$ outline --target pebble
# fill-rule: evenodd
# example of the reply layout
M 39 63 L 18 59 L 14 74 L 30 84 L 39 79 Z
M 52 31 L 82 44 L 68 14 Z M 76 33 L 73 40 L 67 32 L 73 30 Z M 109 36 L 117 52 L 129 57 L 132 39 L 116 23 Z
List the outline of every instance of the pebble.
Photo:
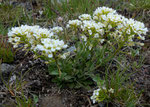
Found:
M 8 73 L 12 71 L 14 71 L 12 70 L 16 67 L 14 65 L 6 64 L 7 63 L 4 63 L 0 64 L 0 71 L 3 73 Z

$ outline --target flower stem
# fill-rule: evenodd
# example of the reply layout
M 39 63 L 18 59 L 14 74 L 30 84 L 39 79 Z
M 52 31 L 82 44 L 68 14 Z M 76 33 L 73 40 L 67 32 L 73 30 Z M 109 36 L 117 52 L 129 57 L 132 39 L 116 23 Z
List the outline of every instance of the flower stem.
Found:
M 58 61 L 55 54 L 53 54 L 54 56 L 55 62 L 57 66 L 59 74 L 59 77 L 61 77 L 61 73 L 62 74 L 59 66 Z
M 124 43 L 127 41 L 123 41 L 125 42 L 121 43 L 117 50 L 115 51 L 113 55 L 110 56 L 104 61 L 107 62 L 110 60 L 119 53 L 119 52 L 124 45 Z M 93 70 L 90 71 L 93 71 L 97 69 L 97 68 L 101 66 L 101 64 L 97 65 Z

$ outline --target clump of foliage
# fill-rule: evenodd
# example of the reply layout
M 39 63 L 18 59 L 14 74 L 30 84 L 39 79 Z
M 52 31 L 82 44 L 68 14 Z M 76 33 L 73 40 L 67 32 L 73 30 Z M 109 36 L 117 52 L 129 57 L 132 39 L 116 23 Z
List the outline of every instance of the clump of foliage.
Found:
M 8 29 L 1 24 L 0 25 L 0 35 L 7 35 L 8 30 L 6 30 Z
M 140 46 L 144 44 L 139 41 L 146 38 L 141 34 L 146 34 L 147 29 L 142 22 L 136 21 L 132 19 L 125 18 L 124 16 L 120 15 L 114 10 L 110 8 L 104 7 L 98 7 L 94 12 L 92 16 L 88 14 L 79 15 L 79 19 L 74 20 L 70 20 L 67 25 L 68 35 L 72 35 L 74 43 L 75 49 L 71 52 L 67 50 L 65 51 L 60 51 L 68 46 L 61 40 L 59 40 L 60 36 L 59 36 L 63 29 L 60 27 L 55 27 L 50 29 L 50 30 L 42 28 L 38 26 L 31 26 L 23 25 L 19 27 L 12 28 L 8 34 L 9 38 L 9 42 L 13 44 L 14 48 L 17 48 L 20 44 L 24 43 L 24 50 L 32 51 L 37 55 L 35 56 L 43 58 L 50 63 L 49 69 L 51 75 L 54 75 L 55 79 L 53 80 L 60 85 L 64 85 L 79 88 L 84 86 L 88 86 L 92 82 L 90 81 L 91 76 L 95 71 L 99 71 L 99 68 L 105 66 L 110 61 L 119 53 L 120 53 L 122 48 L 129 46 L 129 47 L 136 46 Z
M 15 97 L 16 103 L 16 105 L 14 106 L 19 107 L 36 107 L 36 105 L 38 101 L 38 97 L 35 95 L 33 95 L 33 98 L 25 98 L 27 97 L 23 94 L 25 93 L 21 93 L 21 96 L 17 96 Z
M 127 73 L 126 70 L 127 69 L 121 70 L 123 68 L 119 65 L 121 64 L 117 64 L 117 70 L 115 71 L 109 68 L 108 67 L 106 72 L 105 70 L 105 75 L 102 80 L 98 75 L 96 77 L 95 75 L 94 81 L 97 83 L 98 89 L 97 89 L 93 91 L 93 96 L 92 94 L 91 99 L 95 105 L 96 102 L 101 103 L 106 102 L 107 104 L 112 103 L 117 105 L 119 104 L 120 106 L 133 107 L 138 104 L 139 97 L 141 94 L 142 93 L 137 93 L 134 88 L 134 84 L 130 81 L 129 80 L 131 74 L 132 76 L 132 73 Z
M 57 77 L 58 73 L 57 72 L 56 66 L 54 63 L 49 67 L 51 75 L 55 75 L 56 77 L 55 82 L 62 85 L 67 86 L 67 82 L 72 87 L 80 87 L 87 86 L 87 84 L 91 84 L 90 78 L 91 78 L 93 73 L 100 70 L 100 68 L 104 67 L 105 66 L 116 56 L 120 53 L 121 53 L 123 48 L 127 47 L 131 47 L 135 46 L 139 47 L 144 44 L 140 42 L 140 40 L 144 40 L 146 38 L 141 34 L 146 34 L 147 30 L 147 28 L 145 28 L 144 24 L 140 22 L 133 19 L 129 19 L 124 17 L 125 16 L 120 15 L 114 10 L 110 8 L 104 7 L 98 7 L 94 12 L 92 16 L 88 14 L 84 14 L 79 16 L 79 19 L 69 21 L 67 27 L 69 31 L 70 31 L 68 35 L 72 35 L 72 37 L 71 37 L 75 43 L 74 44 L 75 48 L 73 52 L 68 52 L 65 54 L 69 57 L 65 57 L 64 56 L 65 60 L 58 60 L 58 66 L 59 64 L 61 71 L 62 69 L 62 77 Z M 134 41 L 136 39 L 139 41 Z
M 2 25 L 9 26 L 13 26 L 17 23 L 18 23 L 21 18 L 22 14 L 22 8 L 18 6 L 16 7 L 12 6 L 14 5 L 4 4 L 0 4 L 0 14 L 1 12 L 0 17 L 0 21 L 2 22 L 0 22 Z
M 11 44 L 9 44 L 7 40 L 8 40 L 8 37 L 3 35 L 6 35 L 8 31 L 6 29 L 1 23 L 0 25 L 0 59 L 2 59 L 2 62 L 9 63 L 13 62 L 14 58 L 14 54 Z
M 128 8 L 132 11 L 140 11 L 144 9 L 145 10 L 149 10 L 150 5 L 150 1 L 148 0 L 141 0 L 143 1 L 139 0 L 132 0 L 128 2 L 131 2 L 127 4 L 126 2 L 126 6 L 128 6 Z
M 92 13 L 93 11 L 93 9 L 101 4 L 100 1 L 96 0 L 84 0 L 80 1 L 76 0 L 59 0 L 61 1 L 55 0 L 47 0 L 44 2 L 45 8 L 43 14 L 45 14 L 48 19 L 52 19 L 58 16 L 59 15 L 63 16 L 66 15 L 68 16 L 68 18 L 76 16 L 82 13 L 89 12 L 87 13 Z

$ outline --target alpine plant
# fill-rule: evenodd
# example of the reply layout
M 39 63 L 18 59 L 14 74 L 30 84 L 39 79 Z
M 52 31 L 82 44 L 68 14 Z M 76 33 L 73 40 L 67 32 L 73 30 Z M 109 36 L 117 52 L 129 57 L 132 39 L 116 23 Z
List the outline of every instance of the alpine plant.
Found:
M 116 46 L 117 43 L 119 48 L 119 46 L 141 46 L 145 45 L 140 41 L 145 40 L 145 36 L 148 31 L 143 22 L 137 21 L 131 18 L 127 18 L 117 13 L 114 9 L 106 7 L 98 7 L 94 12 L 92 15 L 88 14 L 83 14 L 78 17 L 78 19 L 68 21 L 67 28 L 72 29 L 75 31 L 77 31 L 73 29 L 77 29 L 78 30 L 77 35 L 80 35 L 79 38 L 81 41 L 85 41 L 84 42 L 90 50 L 93 48 L 93 44 L 96 42 L 98 42 L 98 46 L 103 46 L 104 43 L 107 43 L 111 45 L 112 46 Z M 106 99 L 106 100 L 110 98 L 108 97 L 111 93 L 112 95 L 114 91 L 112 88 L 108 90 L 104 87 L 102 88 L 100 88 L 94 91 L 92 97 L 91 95 L 91 100 L 94 102 L 92 103 L 101 102 Z

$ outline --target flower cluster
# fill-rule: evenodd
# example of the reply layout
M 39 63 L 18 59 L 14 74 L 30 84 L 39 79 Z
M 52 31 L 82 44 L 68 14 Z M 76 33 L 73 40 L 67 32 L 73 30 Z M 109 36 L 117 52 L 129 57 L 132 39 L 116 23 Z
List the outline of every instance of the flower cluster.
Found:
M 100 102 L 104 100 L 104 98 L 107 98 L 107 95 L 105 94 L 113 94 L 114 93 L 114 89 L 110 88 L 111 89 L 106 89 L 106 87 L 100 87 L 102 88 L 98 88 L 96 91 L 95 89 L 92 96 L 91 97 L 91 101 L 92 99 L 93 103 Z
M 92 38 L 96 38 L 96 40 L 100 41 L 104 41 L 115 40 L 115 42 L 113 43 L 120 41 L 125 42 L 125 45 L 133 46 L 136 45 L 143 45 L 143 44 L 139 42 L 135 42 L 134 39 L 137 38 L 141 40 L 143 40 L 146 38 L 142 35 L 145 35 L 148 30 L 143 23 L 135 20 L 131 18 L 129 19 L 117 13 L 116 10 L 106 7 L 99 7 L 94 11 L 93 16 L 92 16 L 88 14 L 84 14 L 79 16 L 79 19 L 69 21 L 67 27 L 72 28 L 76 28 L 80 29 L 81 33 L 81 38 L 85 41 L 87 41 Z
M 50 31 L 55 33 L 58 34 L 63 31 L 62 27 L 55 27 L 50 30 Z
M 72 27 L 78 27 L 83 23 L 79 20 L 70 20 L 68 23 L 67 28 Z
M 91 15 L 87 14 L 83 14 L 79 16 L 79 19 L 82 20 L 91 20 Z
M 117 11 L 111 8 L 105 7 L 98 7 L 94 12 L 94 14 L 93 15 L 98 17 L 98 16 L 111 13 L 113 14 L 117 13 L 115 12 Z
M 44 55 L 50 58 L 54 57 L 53 56 L 53 53 L 58 51 L 62 49 L 67 47 L 63 41 L 58 39 L 58 34 L 64 30 L 60 27 L 55 27 L 49 30 L 49 29 L 42 28 L 38 26 L 33 26 L 23 25 L 19 27 L 15 27 L 10 30 L 8 34 L 9 38 L 9 40 L 8 41 L 13 44 L 14 48 L 16 48 L 20 45 L 18 44 L 24 44 L 24 50 L 27 49 L 28 49 L 34 52 L 42 52 L 42 55 Z

